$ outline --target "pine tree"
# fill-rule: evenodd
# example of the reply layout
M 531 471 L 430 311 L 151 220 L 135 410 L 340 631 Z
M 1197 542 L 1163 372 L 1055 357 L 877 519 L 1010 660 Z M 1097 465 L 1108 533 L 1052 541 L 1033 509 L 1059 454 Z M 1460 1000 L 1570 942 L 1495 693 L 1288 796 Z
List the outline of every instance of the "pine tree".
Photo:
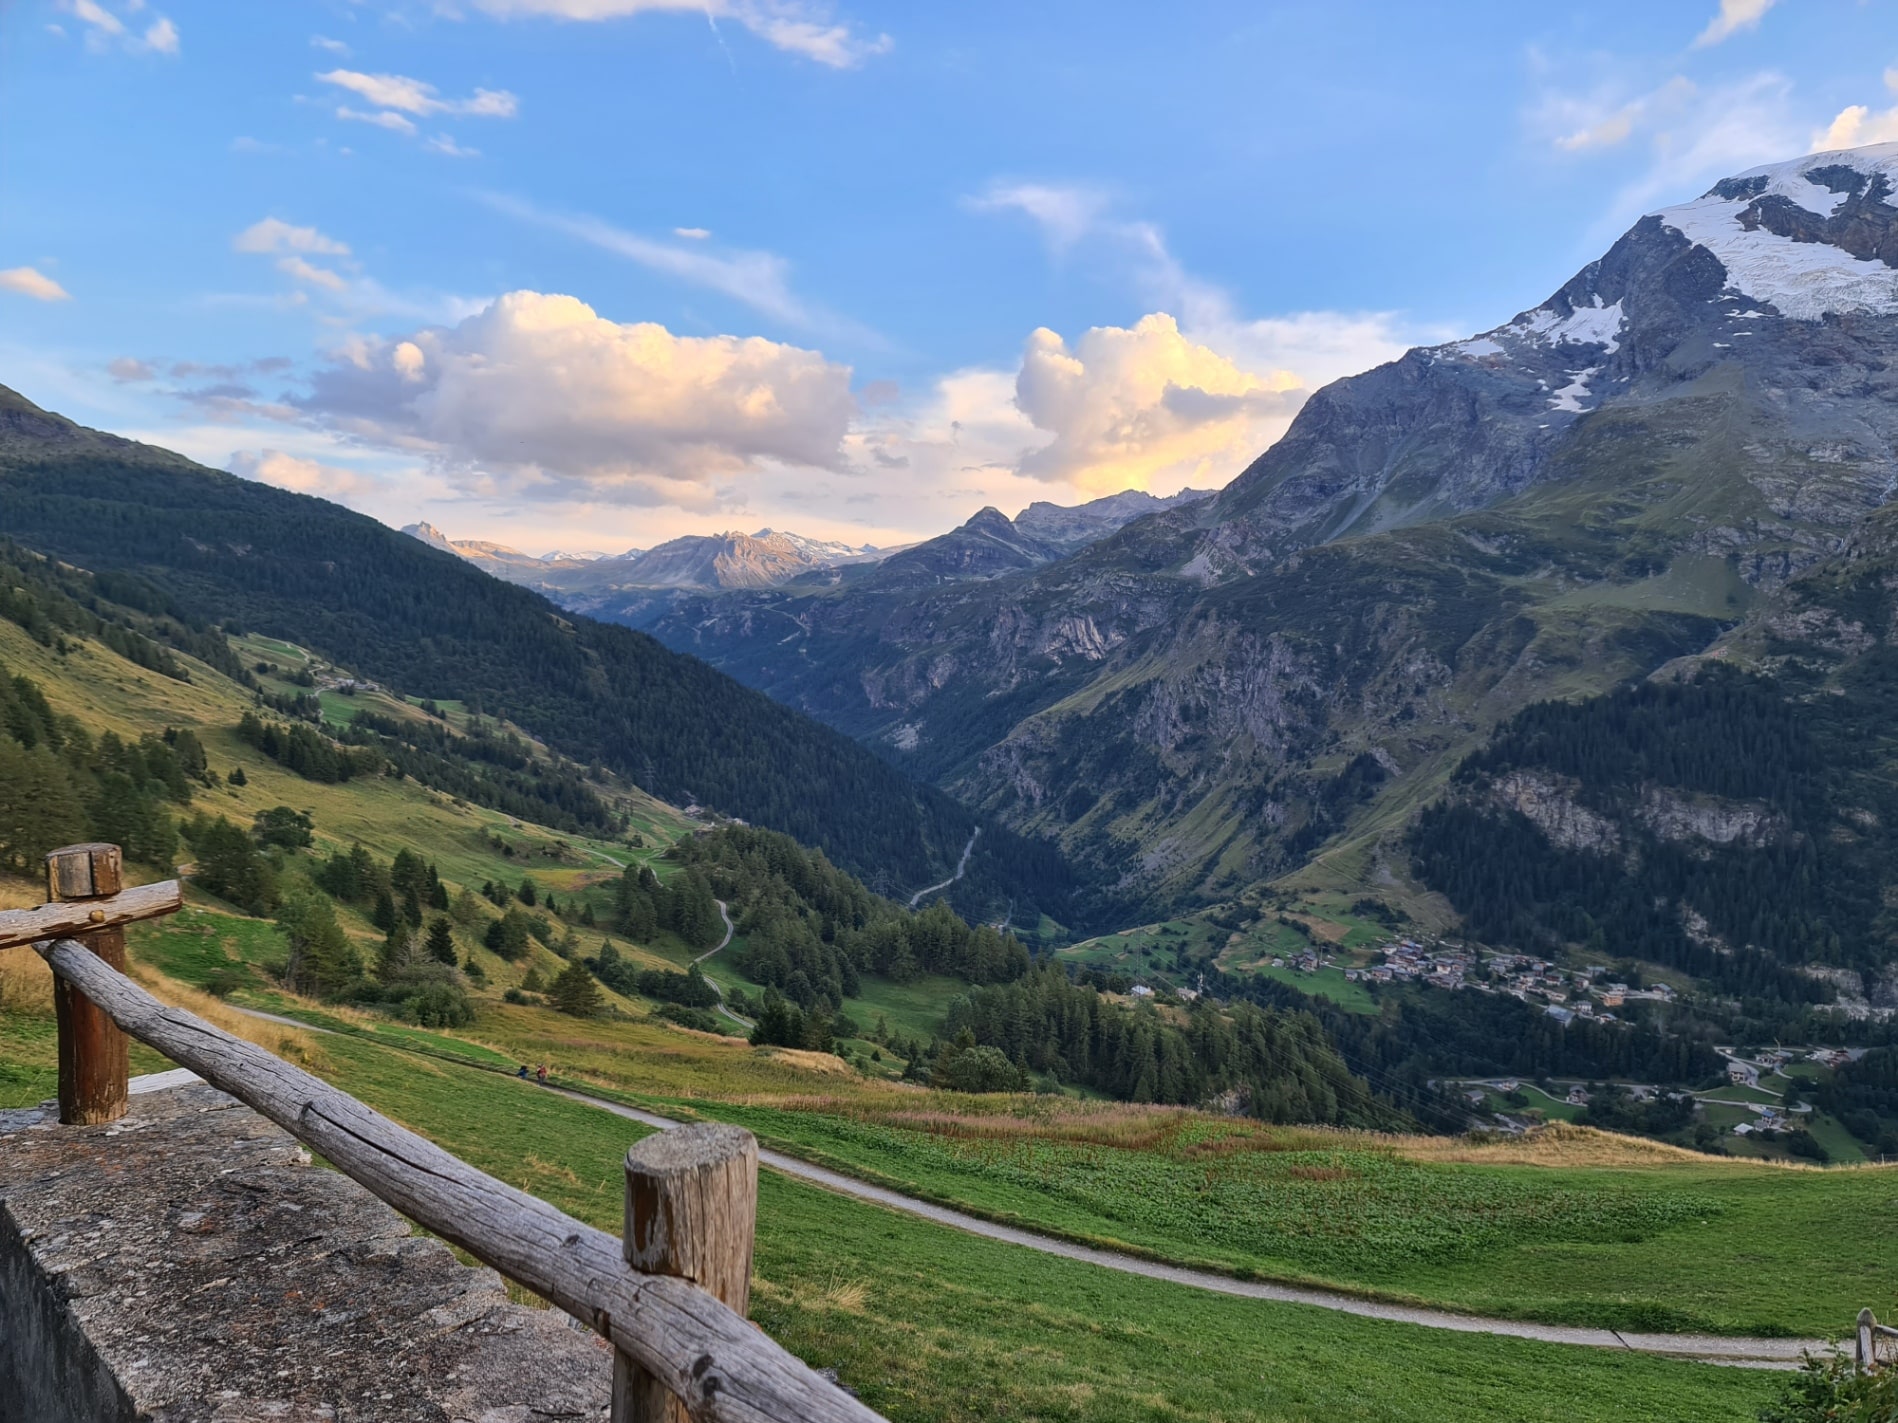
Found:
M 378 976 L 386 984 L 401 975 L 412 964 L 413 948 L 410 930 L 406 924 L 398 921 L 389 930 L 379 953 Z
M 363 976 L 360 956 L 341 929 L 327 900 L 306 892 L 290 896 L 277 913 L 277 923 L 289 943 L 290 952 L 284 972 L 285 984 L 293 990 L 326 997 L 344 993 Z
M 54 752 L 44 745 L 30 749 L 0 735 L 0 859 L 24 871 L 35 868 L 47 850 L 84 839 L 87 830 L 84 809 L 70 773 Z
M 596 1017 L 604 1007 L 604 999 L 592 976 L 583 963 L 576 961 L 569 964 L 554 981 L 548 994 L 553 1007 L 575 1017 Z
M 452 966 L 458 961 L 453 935 L 453 926 L 446 917 L 438 917 L 431 921 L 428 929 L 427 948 L 430 957 L 436 961 Z

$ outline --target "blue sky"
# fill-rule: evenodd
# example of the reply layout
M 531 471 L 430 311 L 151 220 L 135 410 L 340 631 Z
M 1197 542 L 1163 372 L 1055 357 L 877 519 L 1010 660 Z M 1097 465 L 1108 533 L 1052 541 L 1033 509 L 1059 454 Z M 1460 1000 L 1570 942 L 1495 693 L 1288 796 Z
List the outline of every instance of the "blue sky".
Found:
M 878 543 L 938 532 L 981 506 L 1225 483 L 1281 432 L 1309 390 L 1421 343 L 1492 327 L 1543 299 L 1646 209 L 1694 195 L 1723 174 L 1815 148 L 1898 138 L 1898 18 L 1890 4 L 1828 0 L 1694 0 L 1633 4 L 880 4 L 867 0 L 454 0 L 448 3 L 17 0 L 0 12 L 0 381 L 79 419 L 172 446 L 213 465 L 338 499 L 386 519 L 542 549 L 643 547 L 680 533 L 762 525 Z

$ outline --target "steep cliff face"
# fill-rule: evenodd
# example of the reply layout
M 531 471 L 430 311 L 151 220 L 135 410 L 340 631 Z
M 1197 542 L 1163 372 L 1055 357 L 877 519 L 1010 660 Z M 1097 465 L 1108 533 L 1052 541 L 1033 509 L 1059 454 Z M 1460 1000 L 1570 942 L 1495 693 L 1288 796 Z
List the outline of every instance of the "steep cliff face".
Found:
M 1536 699 L 1597 691 L 1703 649 L 1761 605 L 1779 637 L 1874 637 L 1846 609 L 1780 598 L 1790 584 L 1846 551 L 1898 488 L 1897 144 L 1758 169 L 1645 219 L 1538 307 L 1473 338 L 1425 349 L 1317 393 L 1283 438 L 1215 498 L 1156 512 L 1065 558 L 974 582 L 888 581 L 683 604 L 655 628 L 661 637 L 847 730 L 1094 866 L 1131 905 L 1211 898 L 1322 855 L 1349 878 L 1497 719 Z

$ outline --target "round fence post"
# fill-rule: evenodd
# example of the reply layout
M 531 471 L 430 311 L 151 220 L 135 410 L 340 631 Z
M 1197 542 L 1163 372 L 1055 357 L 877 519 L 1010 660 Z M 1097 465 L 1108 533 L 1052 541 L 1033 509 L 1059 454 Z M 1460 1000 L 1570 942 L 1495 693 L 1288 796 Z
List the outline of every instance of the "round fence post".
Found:
M 128 1039 L 106 1014 L 63 980 L 55 979 L 55 996 L 58 1044 L 60 1122 L 65 1124 L 88 1125 L 114 1121 L 127 1111 Z M 68 846 L 47 854 L 48 902 L 109 898 L 122 889 L 122 856 L 117 845 L 93 843 Z M 74 937 L 118 972 L 126 969 L 124 930 L 118 926 Z
M 755 1228 L 758 1159 L 757 1142 L 749 1131 L 722 1124 L 694 1124 L 656 1133 L 634 1145 L 626 1156 L 625 1260 L 637 1271 L 689 1279 L 741 1315 L 747 1313 Z M 689 1415 L 673 1393 L 623 1353 L 615 1353 L 612 1423 L 688 1423 Z
M 1860 1310 L 1857 1320 L 1856 1335 L 1856 1368 L 1861 1373 L 1873 1372 L 1877 1366 L 1876 1335 L 1876 1322 L 1872 1310 L 1868 1307 Z

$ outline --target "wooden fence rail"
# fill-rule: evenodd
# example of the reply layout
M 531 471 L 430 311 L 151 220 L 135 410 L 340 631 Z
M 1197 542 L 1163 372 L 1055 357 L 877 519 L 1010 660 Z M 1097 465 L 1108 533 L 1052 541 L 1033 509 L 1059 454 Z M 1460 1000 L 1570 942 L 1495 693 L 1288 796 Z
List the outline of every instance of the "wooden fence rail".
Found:
M 628 1156 L 627 1237 L 619 1240 L 477 1170 L 321 1080 L 183 1010 L 159 1002 L 80 941 L 61 938 L 35 943 L 65 990 L 77 994 L 116 1026 L 275 1122 L 396 1210 L 597 1329 L 617 1348 L 614 1423 L 674 1417 L 667 1394 L 693 1419 L 734 1423 L 883 1423 L 880 1417 L 749 1324 L 741 1313 L 749 1285 L 757 1158 L 751 1134 L 724 1127 L 680 1128 L 678 1142 L 636 1144 Z M 20 929 L 0 914 L 0 941 Z M 175 906 L 176 886 L 149 899 Z
M 1879 1324 L 1870 1308 L 1860 1310 L 1856 1327 L 1856 1367 L 1861 1372 L 1875 1372 L 1880 1368 L 1879 1343 L 1881 1339 L 1898 1340 L 1898 1328 Z M 1888 1359 L 1898 1352 L 1888 1347 L 1885 1351 Z

